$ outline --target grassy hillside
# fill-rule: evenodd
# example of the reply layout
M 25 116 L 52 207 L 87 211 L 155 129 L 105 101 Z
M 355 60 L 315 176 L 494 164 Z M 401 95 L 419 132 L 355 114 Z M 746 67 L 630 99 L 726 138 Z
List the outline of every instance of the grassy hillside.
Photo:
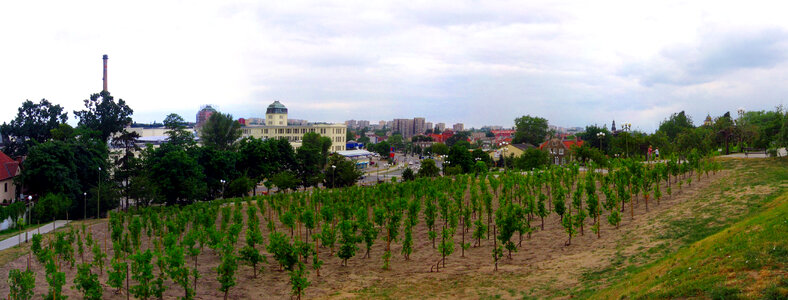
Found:
M 636 299 L 690 297 L 699 297 L 717 299 L 755 298 L 772 299 L 788 299 L 788 193 L 785 193 L 764 206 L 764 210 L 719 232 L 680 250 L 628 277 L 624 278 L 618 283 L 591 297 L 603 299 L 618 299 L 623 298 Z

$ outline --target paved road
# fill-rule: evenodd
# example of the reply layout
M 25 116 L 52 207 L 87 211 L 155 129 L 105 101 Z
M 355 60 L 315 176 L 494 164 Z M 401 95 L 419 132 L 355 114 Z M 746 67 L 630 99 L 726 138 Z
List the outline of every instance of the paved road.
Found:
M 53 227 L 53 223 L 49 223 L 34 229 L 27 231 L 27 237 L 28 239 L 32 238 L 32 235 L 37 233 L 41 234 L 49 232 L 56 228 L 62 227 L 70 222 L 66 220 L 56 220 Z M 19 234 L 4 240 L 0 242 L 0 251 L 13 247 L 19 244 L 20 240 L 23 242 L 25 241 L 25 231 Z

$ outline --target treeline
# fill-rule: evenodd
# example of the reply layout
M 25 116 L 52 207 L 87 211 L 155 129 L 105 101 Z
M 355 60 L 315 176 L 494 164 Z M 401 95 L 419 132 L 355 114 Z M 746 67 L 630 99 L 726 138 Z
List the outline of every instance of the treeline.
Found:
M 0 127 L 5 153 L 15 157 L 26 157 L 21 166 L 22 172 L 15 180 L 27 194 L 33 194 L 40 207 L 32 216 L 32 222 L 45 221 L 55 218 L 95 216 L 122 205 L 183 204 L 204 200 L 255 193 L 258 183 L 264 183 L 266 187 L 292 190 L 323 184 L 329 186 L 346 186 L 354 184 L 361 175 L 353 163 L 340 156 L 330 156 L 331 139 L 312 133 L 305 134 L 300 148 L 296 150 L 285 140 L 275 139 L 265 140 L 250 138 L 241 139 L 240 125 L 229 114 L 214 113 L 196 135 L 185 127 L 183 118 L 175 114 L 168 115 L 164 122 L 168 137 L 167 142 L 158 147 L 147 145 L 144 149 L 137 146 L 138 133 L 125 131 L 126 125 L 131 123 L 132 110 L 122 99 L 117 101 L 105 91 L 85 99 L 85 109 L 73 112 L 79 120 L 76 128 L 65 123 L 69 115 L 63 108 L 44 99 L 37 103 L 27 100 L 19 109 L 16 118 Z

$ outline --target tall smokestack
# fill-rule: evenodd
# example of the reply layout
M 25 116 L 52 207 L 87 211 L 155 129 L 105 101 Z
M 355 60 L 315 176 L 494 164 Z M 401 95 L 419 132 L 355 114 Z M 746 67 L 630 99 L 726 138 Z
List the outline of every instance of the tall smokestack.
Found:
M 107 65 L 108 55 L 104 54 L 106 55 L 103 55 L 103 91 L 108 91 L 107 82 Z

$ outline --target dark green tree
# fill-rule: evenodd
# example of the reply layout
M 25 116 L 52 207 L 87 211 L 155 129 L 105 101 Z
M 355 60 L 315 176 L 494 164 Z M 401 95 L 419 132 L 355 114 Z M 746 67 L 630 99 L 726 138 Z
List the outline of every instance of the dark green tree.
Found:
M 529 143 L 533 145 L 540 145 L 544 140 L 548 133 L 548 123 L 547 119 L 534 116 L 527 115 L 515 119 L 515 123 L 516 129 L 515 136 L 512 142 L 515 143 Z
M 209 119 L 203 125 L 200 129 L 200 138 L 203 144 L 208 147 L 212 147 L 221 150 L 227 150 L 232 149 L 236 142 L 241 136 L 241 124 L 237 121 L 233 120 L 233 117 L 229 114 L 225 114 L 217 112 L 210 115 Z
M 33 271 L 29 270 L 22 271 L 18 269 L 10 269 L 8 278 L 9 294 L 9 299 L 20 300 L 27 300 L 32 299 L 34 292 L 33 290 L 35 286 L 35 274 Z
M 16 118 L 9 124 L 3 123 L 0 127 L 0 136 L 5 147 L 4 152 L 12 156 L 22 156 L 28 154 L 28 148 L 33 145 L 33 142 L 43 143 L 52 137 L 52 131 L 58 128 L 66 122 L 68 118 L 66 113 L 60 105 L 55 105 L 43 98 L 39 103 L 35 103 L 27 99 L 18 110 Z
M 195 145 L 194 134 L 186 129 L 186 122 L 180 115 L 172 113 L 167 116 L 163 122 L 164 126 L 168 129 L 165 133 L 169 136 L 168 143 L 174 145 L 182 147 L 189 147 Z
M 336 154 L 329 157 L 329 161 L 324 171 L 323 177 L 324 179 L 324 186 L 335 187 L 344 187 L 353 186 L 363 174 L 356 166 L 354 162 L 340 155 Z
M 100 138 L 106 143 L 113 134 L 120 132 L 128 125 L 132 123 L 131 115 L 133 114 L 133 110 L 121 98 L 116 102 L 107 90 L 99 93 L 91 95 L 89 99 L 84 100 L 85 110 L 79 111 L 74 111 L 75 116 L 79 119 L 79 125 L 99 132 Z

